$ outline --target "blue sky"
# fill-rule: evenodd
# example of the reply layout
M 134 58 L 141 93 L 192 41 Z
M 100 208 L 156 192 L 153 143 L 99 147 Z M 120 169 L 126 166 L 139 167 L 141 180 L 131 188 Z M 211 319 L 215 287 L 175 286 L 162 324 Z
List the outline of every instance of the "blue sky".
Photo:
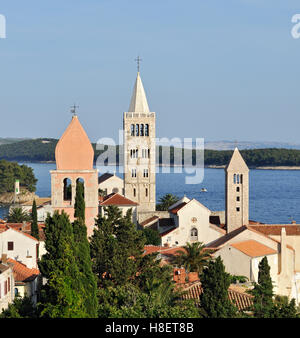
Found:
M 300 143 L 300 92 L 299 88 L 300 68 L 300 39 L 293 39 L 291 35 L 293 14 L 300 13 L 300 1 L 264 0 L 114 0 L 53 0 L 49 1 L 31 0 L 3 0 L 0 4 L 0 14 L 5 15 L 7 22 L 7 39 L 0 39 L 0 137 L 60 137 L 72 117 L 68 108 L 75 102 L 80 106 L 78 115 L 91 140 L 95 141 L 102 137 L 118 138 L 118 131 L 122 126 L 122 113 L 128 109 L 136 74 L 136 55 L 142 56 L 141 74 L 151 112 L 155 111 L 157 115 L 157 137 L 203 137 L 208 140 L 271 141 Z

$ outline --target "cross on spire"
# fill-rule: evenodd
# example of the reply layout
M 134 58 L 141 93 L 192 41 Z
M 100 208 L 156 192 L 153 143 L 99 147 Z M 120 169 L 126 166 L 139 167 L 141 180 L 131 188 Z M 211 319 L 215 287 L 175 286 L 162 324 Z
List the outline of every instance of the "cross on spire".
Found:
M 78 115 L 76 113 L 76 108 L 79 108 L 79 106 L 76 106 L 74 103 L 74 105 L 69 108 L 71 108 L 71 112 L 73 115 L 74 116 Z
M 137 63 L 137 69 L 139 73 L 140 70 L 140 61 L 142 61 L 142 59 L 138 56 L 135 60 Z

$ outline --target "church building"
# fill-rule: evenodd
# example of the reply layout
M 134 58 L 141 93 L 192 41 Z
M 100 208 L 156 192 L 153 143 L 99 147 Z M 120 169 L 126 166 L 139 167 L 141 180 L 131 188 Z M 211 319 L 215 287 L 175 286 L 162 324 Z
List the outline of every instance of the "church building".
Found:
M 85 218 L 88 236 L 92 235 L 96 217 L 98 214 L 98 170 L 93 168 L 94 155 L 94 151 L 90 141 L 87 135 L 79 121 L 78 117 L 74 115 L 69 125 L 58 142 L 55 150 L 56 170 L 51 170 L 51 203 L 53 211 L 58 210 L 60 213 L 63 209 L 69 216 L 72 223 L 74 220 L 74 208 L 76 192 L 76 186 L 78 182 L 82 182 L 84 186 L 85 212 Z

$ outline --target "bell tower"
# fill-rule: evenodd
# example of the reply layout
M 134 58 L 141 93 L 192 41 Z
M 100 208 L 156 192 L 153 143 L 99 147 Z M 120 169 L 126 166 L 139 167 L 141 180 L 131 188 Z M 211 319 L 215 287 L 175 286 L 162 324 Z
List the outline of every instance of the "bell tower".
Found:
M 98 170 L 93 169 L 94 151 L 88 137 L 78 119 L 75 113 L 69 125 L 57 144 L 55 151 L 56 170 L 50 170 L 51 178 L 51 202 L 53 210 L 64 211 L 69 215 L 71 223 L 74 221 L 74 209 L 76 190 L 76 186 L 78 182 L 82 182 L 84 186 L 85 212 L 85 219 L 88 236 L 92 235 L 95 222 L 94 220 L 97 216 L 98 212 Z
M 228 233 L 244 225 L 248 225 L 249 221 L 249 169 L 246 164 L 239 151 L 236 147 L 229 163 L 225 169 L 225 180 L 226 208 L 225 213 L 227 229 L 227 233 Z
M 145 211 L 155 211 L 156 203 L 155 178 L 155 172 L 156 168 L 155 163 L 155 149 L 156 145 L 155 140 L 155 112 L 150 112 L 146 96 L 139 71 L 138 71 L 128 112 L 125 112 L 123 118 L 124 142 L 124 181 L 125 197 L 131 199 L 139 204 L 137 209 L 138 213 Z

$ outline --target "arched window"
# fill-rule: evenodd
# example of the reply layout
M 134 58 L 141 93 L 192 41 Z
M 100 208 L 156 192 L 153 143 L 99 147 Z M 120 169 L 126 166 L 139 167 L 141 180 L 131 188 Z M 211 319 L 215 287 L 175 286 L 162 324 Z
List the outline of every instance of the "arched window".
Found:
M 240 175 L 238 174 L 237 174 L 237 184 L 241 183 L 240 182 L 239 177 L 240 179 Z
M 196 228 L 192 228 L 191 231 L 190 236 L 191 234 L 191 240 L 197 241 L 198 239 L 198 230 Z
M 145 136 L 149 136 L 149 124 L 146 124 L 145 127 Z
M 140 136 L 144 136 L 144 124 L 141 124 L 140 127 Z
M 133 188 L 133 196 L 136 197 L 136 188 Z
M 236 174 L 234 174 L 233 177 L 233 183 L 236 184 Z
M 240 178 L 240 182 L 242 185 L 243 181 L 243 175 L 241 173 Z
M 72 187 L 71 180 L 69 178 L 65 178 L 63 181 L 64 186 L 63 187 L 63 200 L 66 201 L 72 201 Z
M 136 124 L 136 136 L 139 136 L 139 124 Z
M 148 197 L 148 188 L 146 188 L 145 191 L 145 196 Z
M 135 134 L 135 125 L 133 124 L 131 124 L 131 136 L 134 136 Z

